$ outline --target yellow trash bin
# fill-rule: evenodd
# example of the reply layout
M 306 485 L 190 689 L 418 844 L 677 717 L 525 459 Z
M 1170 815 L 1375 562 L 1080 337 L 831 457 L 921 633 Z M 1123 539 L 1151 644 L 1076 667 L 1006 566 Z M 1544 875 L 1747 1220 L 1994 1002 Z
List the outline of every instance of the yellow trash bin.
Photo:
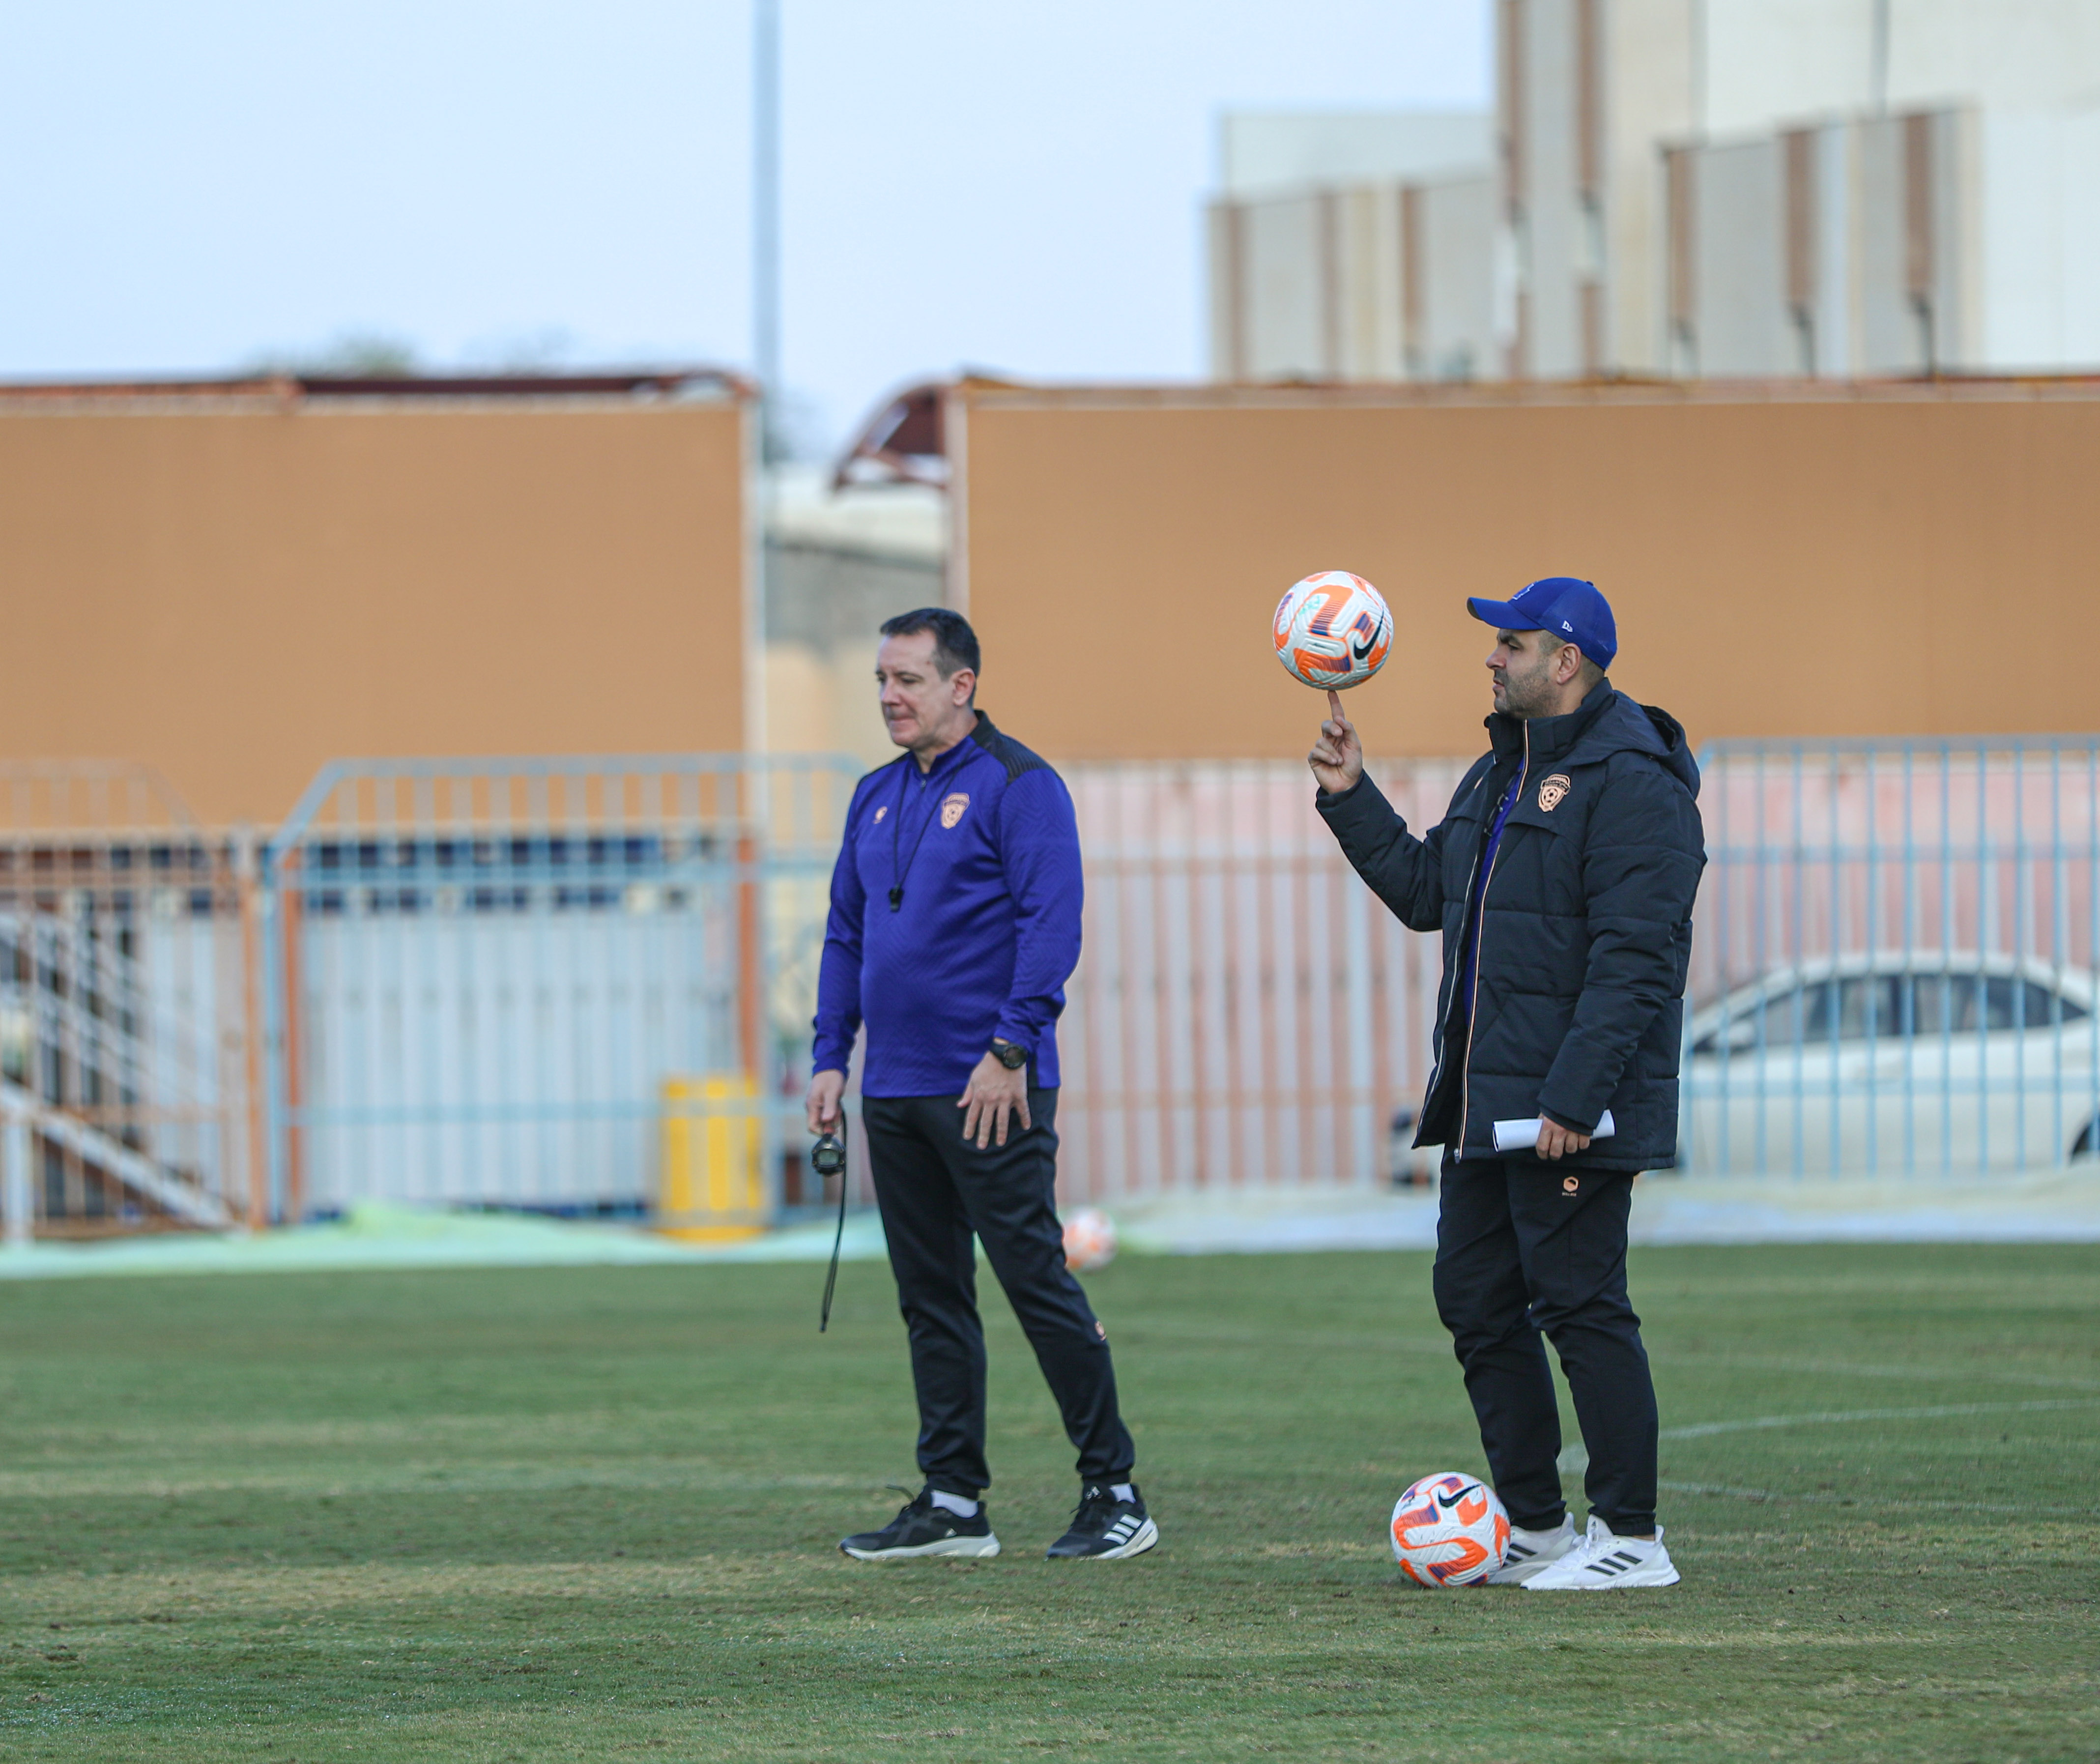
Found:
M 668 1078 L 662 1084 L 662 1161 L 655 1228 L 666 1235 L 687 1241 L 728 1242 L 757 1236 L 765 1226 L 765 1196 L 761 1164 L 763 1136 L 757 1080 L 746 1074 L 717 1074 L 693 1078 Z

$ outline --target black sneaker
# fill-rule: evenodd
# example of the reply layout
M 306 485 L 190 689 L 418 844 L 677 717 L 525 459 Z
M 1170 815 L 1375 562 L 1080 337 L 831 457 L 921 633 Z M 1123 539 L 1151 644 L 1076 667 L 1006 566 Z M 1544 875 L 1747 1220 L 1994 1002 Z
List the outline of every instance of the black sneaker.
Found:
M 1132 1484 L 1132 1500 L 1119 1500 L 1105 1484 L 1087 1484 L 1069 1530 L 1046 1552 L 1050 1559 L 1120 1559 L 1137 1555 L 1153 1548 L 1158 1542 L 1158 1528 L 1147 1513 L 1139 1490 Z
M 849 1536 L 838 1546 L 849 1556 L 862 1561 L 894 1561 L 937 1556 L 991 1558 L 1000 1555 L 1000 1543 L 990 1530 L 986 1509 L 981 1502 L 977 1515 L 967 1519 L 933 1504 L 930 1486 L 908 1502 L 889 1524 L 879 1530 Z

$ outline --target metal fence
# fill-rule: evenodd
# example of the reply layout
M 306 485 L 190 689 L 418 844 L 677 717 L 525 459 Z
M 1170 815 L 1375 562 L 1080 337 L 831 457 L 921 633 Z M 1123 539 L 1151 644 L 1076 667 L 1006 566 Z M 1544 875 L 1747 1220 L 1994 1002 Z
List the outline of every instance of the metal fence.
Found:
M 0 765 L 0 1209 L 8 1240 L 227 1224 L 252 1215 L 256 1041 L 250 986 L 254 868 L 240 841 L 205 834 L 163 782 L 143 767 L 81 763 Z
M 1427 1074 L 1440 956 L 1435 940 L 1406 932 L 1357 880 L 1312 806 L 1312 785 L 1302 764 L 1094 765 L 1070 772 L 1087 869 L 1084 952 L 1061 1027 L 1062 1180 L 1072 1197 L 1107 1201 L 1178 1192 L 1226 1192 L 1317 1183 L 1366 1187 L 1428 1168 L 1394 1146 L 1393 1118 L 1418 1099 Z M 1426 761 L 1384 769 L 1380 778 L 1395 805 L 1418 829 L 1436 823 L 1467 761 Z
M 1686 1036 L 1680 1167 L 1690 1173 L 1928 1175 L 2060 1165 L 2100 1148 L 2100 737 L 1715 744 L 1704 755 L 1701 801 L 1710 858 L 1697 906 Z M 1300 765 L 1082 767 L 1070 774 L 1088 863 L 1088 942 L 1065 1023 L 1065 1184 L 1074 1195 L 1101 1199 L 1327 1181 L 1359 1187 L 1428 1175 L 1405 1145 L 1427 1076 L 1440 955 L 1435 938 L 1405 933 L 1353 878 L 1315 813 Z M 1437 822 L 1463 764 L 1418 761 L 1383 769 L 1379 782 L 1417 831 Z
M 1684 1162 L 1697 1171 L 1945 1174 L 2051 1165 L 2093 1153 L 2100 1106 L 2100 737 L 1822 743 L 1717 743 L 1705 755 L 1701 797 L 1711 859 L 1698 911 L 1685 1072 Z
M 661 1199 L 684 1114 L 741 1120 L 752 1222 L 814 1200 L 799 1122 L 828 877 L 855 774 L 845 761 L 686 756 L 347 762 L 329 767 L 267 843 L 203 832 L 149 774 L 114 767 L 0 768 L 0 1194 L 14 1236 L 307 1218 L 368 1198 L 629 1214 Z M 1704 757 L 1710 862 L 1698 906 L 1686 1051 L 1682 1165 L 1698 1173 L 1971 1173 L 2090 1156 L 2100 1130 L 2100 738 L 2054 740 L 1716 745 Z M 1063 1021 L 1062 1190 L 1073 1201 L 1428 1180 L 1429 1161 L 1405 1145 L 1427 1074 L 1440 954 L 1433 938 L 1405 932 L 1354 878 L 1317 816 L 1300 765 L 1090 765 L 1070 769 L 1088 871 L 1084 952 Z M 1380 783 L 1418 830 L 1439 819 L 1463 761 L 1388 765 Z
M 571 1214 L 635 1213 L 651 1202 L 662 1173 L 661 1126 L 678 1099 L 757 1121 L 762 1214 L 775 1203 L 796 1043 L 805 1038 L 823 896 L 854 774 L 836 762 L 671 756 L 343 762 L 327 767 L 262 856 L 269 1191 L 273 1216 L 299 1218 L 364 1199 L 523 1206 Z

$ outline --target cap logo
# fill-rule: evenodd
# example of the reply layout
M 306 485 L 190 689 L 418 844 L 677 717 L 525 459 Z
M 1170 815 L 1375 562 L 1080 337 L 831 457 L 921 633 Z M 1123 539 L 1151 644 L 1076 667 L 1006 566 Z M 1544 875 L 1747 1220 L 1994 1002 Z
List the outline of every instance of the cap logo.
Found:
M 959 822 L 969 804 L 971 799 L 967 793 L 959 792 L 951 794 L 943 800 L 940 813 L 941 825 L 945 829 L 951 829 Z
M 1561 628 L 1564 631 L 1572 634 L 1573 628 L 1571 624 L 1563 620 Z
M 1555 774 L 1542 781 L 1538 795 L 1538 802 L 1542 811 L 1550 813 L 1556 808 L 1572 788 L 1572 780 L 1565 774 Z

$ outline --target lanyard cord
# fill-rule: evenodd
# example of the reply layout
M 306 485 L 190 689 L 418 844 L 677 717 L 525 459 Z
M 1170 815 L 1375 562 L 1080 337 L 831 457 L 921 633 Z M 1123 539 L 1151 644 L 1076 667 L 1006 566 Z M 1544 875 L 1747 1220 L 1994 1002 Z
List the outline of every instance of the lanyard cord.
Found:
M 901 823 L 904 811 L 905 779 L 901 778 L 897 818 L 893 823 L 893 884 L 889 892 L 889 903 L 893 912 L 900 910 L 904 883 L 934 814 L 930 808 L 923 818 L 910 854 L 902 859 L 902 867 L 899 869 L 899 842 L 901 836 Z M 930 780 L 930 772 L 919 775 L 922 792 Z
M 829 1316 L 832 1308 L 840 1263 L 849 1184 L 846 1174 L 844 1144 L 841 1140 L 840 1153 L 840 1206 L 834 1242 L 823 1296 L 820 1316 L 820 1334 L 827 1332 Z

